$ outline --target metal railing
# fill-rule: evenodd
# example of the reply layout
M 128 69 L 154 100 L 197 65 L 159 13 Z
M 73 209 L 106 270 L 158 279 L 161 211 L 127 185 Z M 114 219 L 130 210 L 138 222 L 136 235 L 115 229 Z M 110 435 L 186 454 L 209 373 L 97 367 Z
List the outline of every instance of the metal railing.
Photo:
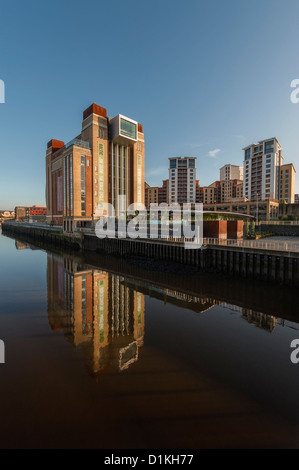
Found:
M 277 240 L 269 241 L 272 239 L 262 240 L 247 240 L 208 238 L 197 238 L 193 239 L 182 237 L 166 236 L 152 239 L 146 236 L 146 234 L 141 234 L 140 238 L 134 239 L 139 241 L 153 243 L 169 243 L 181 245 L 190 243 L 205 247 L 213 246 L 218 247 L 230 247 L 261 250 L 272 251 L 278 251 L 299 253 L 299 241 L 281 241 Z M 96 236 L 94 228 L 78 228 L 77 231 Z M 117 233 L 111 232 L 112 233 L 107 232 L 107 237 L 118 239 Z M 129 237 L 123 237 L 119 239 L 134 240 Z
M 258 225 L 299 225 L 299 221 L 274 221 L 268 220 L 270 221 L 260 221 Z
M 278 241 L 244 240 L 218 239 L 210 238 L 206 238 L 202 240 L 204 246 L 219 246 L 234 247 L 245 248 L 266 250 L 275 251 L 295 252 L 299 252 L 299 242 L 293 241 Z

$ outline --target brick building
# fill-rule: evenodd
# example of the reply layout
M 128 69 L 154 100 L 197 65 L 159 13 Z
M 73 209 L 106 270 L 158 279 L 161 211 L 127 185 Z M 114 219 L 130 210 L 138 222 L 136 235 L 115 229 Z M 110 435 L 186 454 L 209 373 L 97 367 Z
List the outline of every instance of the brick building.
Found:
M 117 217 L 119 213 L 118 196 L 126 196 L 127 200 L 126 208 L 133 203 L 144 203 L 145 192 L 144 171 L 145 156 L 143 126 L 137 122 L 122 115 L 118 115 L 112 119 L 108 117 L 106 109 L 93 104 L 83 112 L 82 132 L 70 142 L 66 144 L 64 142 L 52 139 L 47 145 L 46 160 L 46 184 L 47 222 L 63 226 L 65 231 L 74 231 L 78 227 L 92 226 L 98 218 L 107 215 L 107 208 L 104 204 L 111 203 L 115 209 Z

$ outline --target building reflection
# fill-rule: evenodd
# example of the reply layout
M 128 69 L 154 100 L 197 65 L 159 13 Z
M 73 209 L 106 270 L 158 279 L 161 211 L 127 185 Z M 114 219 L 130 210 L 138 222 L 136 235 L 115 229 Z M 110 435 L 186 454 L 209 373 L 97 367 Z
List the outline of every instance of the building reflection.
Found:
M 158 299 L 168 304 L 194 311 L 198 314 L 207 314 L 213 307 L 218 306 L 229 309 L 241 315 L 243 319 L 266 331 L 273 332 L 278 322 L 277 317 L 259 312 L 246 308 L 228 304 L 207 296 L 200 296 L 187 292 L 183 292 L 164 286 L 153 286 L 141 280 L 133 280 L 123 276 L 84 265 L 81 258 L 66 254 L 60 256 L 49 252 L 47 260 L 48 314 L 50 326 L 54 332 L 63 332 L 68 341 L 83 351 L 85 365 L 92 376 L 100 375 L 109 369 L 124 371 L 137 361 L 143 345 L 145 322 L 145 296 Z
M 17 250 L 24 250 L 29 249 L 29 245 L 25 243 L 21 242 L 17 240 L 15 240 L 15 246 Z
M 80 259 L 67 256 L 61 257 L 54 254 L 48 254 L 47 278 L 48 290 L 48 315 L 50 325 L 53 331 L 58 332 L 63 331 L 65 336 L 75 347 L 79 347 L 83 350 L 85 363 L 90 373 L 96 376 L 111 367 L 120 371 L 127 369 L 130 365 L 138 360 L 138 356 L 143 345 L 144 329 L 144 295 L 129 287 L 123 277 L 95 269 L 91 269 L 80 265 Z
M 224 307 L 241 314 L 243 319 L 249 323 L 254 325 L 257 327 L 267 331 L 271 333 L 273 332 L 278 323 L 278 318 L 272 315 L 269 315 L 261 312 L 257 312 L 251 309 L 236 306 L 225 303 L 220 304 Z M 280 324 L 284 326 L 283 320 Z

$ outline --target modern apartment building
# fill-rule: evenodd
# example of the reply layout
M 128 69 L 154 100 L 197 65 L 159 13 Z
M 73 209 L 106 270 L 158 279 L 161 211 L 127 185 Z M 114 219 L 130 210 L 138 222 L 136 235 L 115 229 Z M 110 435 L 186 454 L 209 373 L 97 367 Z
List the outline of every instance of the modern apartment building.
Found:
M 220 181 L 240 180 L 243 180 L 243 168 L 244 167 L 235 165 L 227 164 L 220 169 Z
M 236 197 L 235 192 L 236 184 L 243 182 L 243 167 L 238 166 L 229 164 L 227 164 L 220 169 L 220 182 L 224 182 L 223 193 L 221 197 L 221 202 L 228 202 L 232 199 Z
M 162 187 L 152 187 L 147 184 L 145 186 L 145 205 L 147 209 L 150 209 L 150 205 L 153 204 L 157 204 L 159 205 L 163 203 L 168 204 L 169 198 L 169 180 L 163 180 L 163 184 Z
M 145 190 L 145 204 L 147 209 L 149 209 L 152 203 L 153 204 L 159 204 L 159 187 L 152 187 L 148 186 Z
M 162 187 L 159 188 L 159 204 L 164 203 L 164 204 L 168 204 L 169 202 L 169 180 L 167 179 L 168 180 L 163 180 Z
M 182 204 L 187 203 L 196 203 L 196 158 L 186 157 L 184 158 L 178 157 L 174 158 L 169 158 L 169 204 L 176 203 Z
M 209 186 L 205 187 L 200 187 L 196 188 L 196 202 L 207 204 L 221 203 L 225 203 L 239 199 L 243 197 L 243 182 L 240 180 L 232 180 L 226 181 L 216 181 Z
M 272 199 L 279 200 L 280 194 L 280 171 L 283 164 L 282 148 L 277 139 L 278 138 L 271 138 L 249 146 L 244 149 L 244 172 L 243 193 L 244 197 L 251 201 Z
M 214 204 L 216 201 L 216 189 L 214 186 L 200 187 L 199 184 L 196 188 L 196 203 L 209 204 Z
M 295 178 L 296 172 L 293 163 L 287 164 L 281 166 L 280 179 L 280 195 L 279 200 L 284 201 L 291 204 L 295 203 Z
M 48 223 L 62 225 L 65 231 L 74 231 L 78 227 L 92 226 L 98 218 L 107 215 L 107 208 L 105 204 L 109 203 L 113 205 L 117 216 L 120 210 L 127 209 L 128 205 L 135 203 L 144 204 L 145 189 L 144 172 L 145 156 L 143 126 L 137 122 L 120 114 L 111 119 L 107 115 L 106 109 L 94 104 L 84 111 L 81 133 L 70 142 L 66 144 L 62 141 L 52 140 L 48 143 L 46 155 L 46 185 L 47 219 Z M 127 200 L 126 207 L 118 207 L 118 196 L 126 196 Z

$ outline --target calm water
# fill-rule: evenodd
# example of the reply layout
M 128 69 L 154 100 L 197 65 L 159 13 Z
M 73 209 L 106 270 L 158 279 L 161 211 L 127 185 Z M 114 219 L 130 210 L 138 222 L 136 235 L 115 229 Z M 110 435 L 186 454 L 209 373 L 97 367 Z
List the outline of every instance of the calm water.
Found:
M 146 271 L 142 266 L 94 254 L 80 255 L 60 254 L 0 236 L 0 337 L 6 345 L 6 365 L 0 365 L 0 447 L 188 448 L 227 447 L 299 447 L 299 367 L 290 362 L 291 340 L 299 338 L 298 294 L 295 290 L 263 284 L 198 275 L 192 272 L 180 272 L 168 273 L 165 267 L 149 266 L 152 270 Z

